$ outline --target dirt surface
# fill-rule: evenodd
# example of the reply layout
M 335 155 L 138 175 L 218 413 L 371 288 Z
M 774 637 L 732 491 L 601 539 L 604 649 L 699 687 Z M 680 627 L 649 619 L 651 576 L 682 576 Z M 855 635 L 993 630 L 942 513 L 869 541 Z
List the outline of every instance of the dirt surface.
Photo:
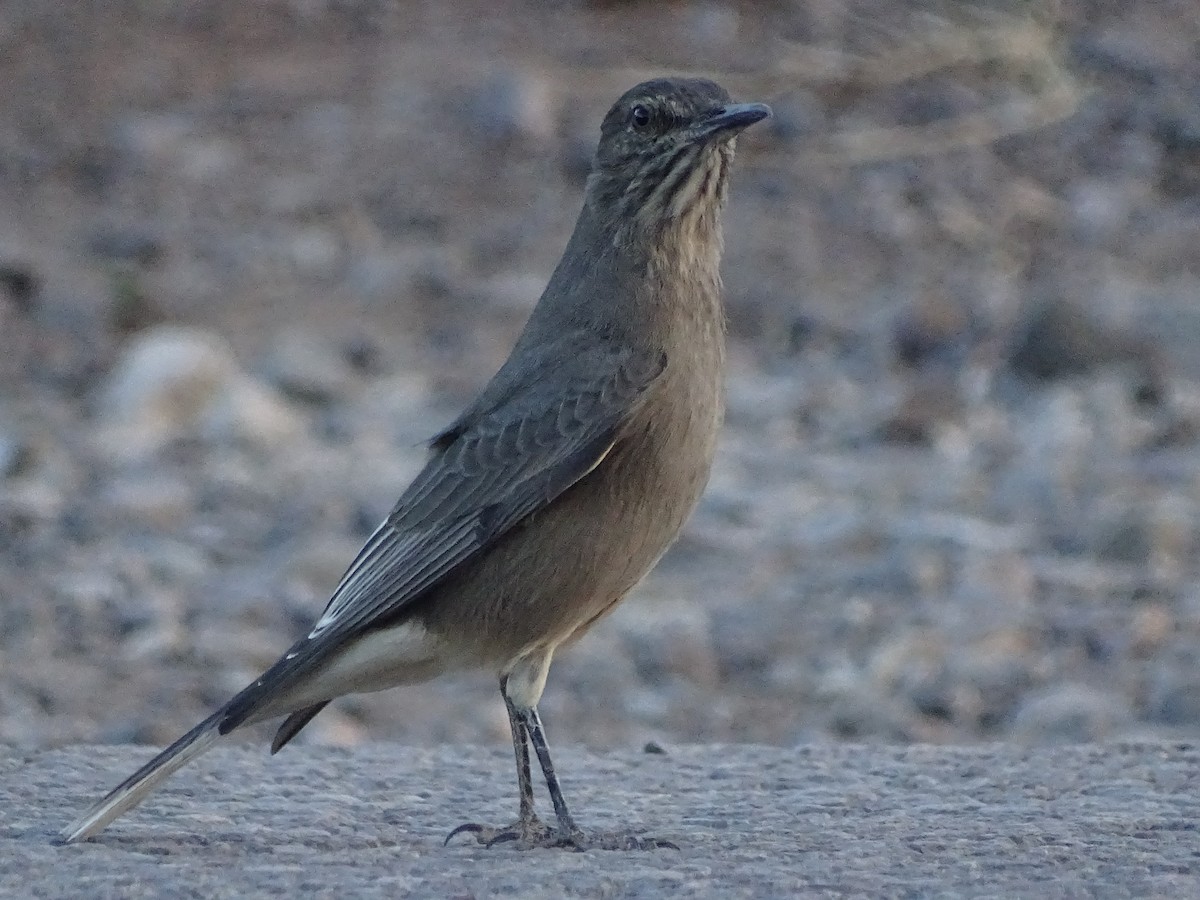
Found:
M 131 767 L 132 749 L 84 747 L 0 758 L 0 889 L 6 897 L 504 897 L 531 898 L 783 897 L 1112 898 L 1191 897 L 1200 892 L 1194 824 L 1200 814 L 1200 759 L 1194 746 L 1161 744 L 1022 749 L 1010 745 L 967 748 L 826 745 L 794 749 L 755 746 L 671 748 L 664 754 L 563 752 L 559 765 L 582 822 L 609 829 L 630 825 L 678 843 L 679 851 L 575 853 L 441 842 L 464 817 L 510 821 L 515 806 L 508 753 L 482 748 L 290 748 L 275 759 L 246 748 L 216 751 L 182 772 L 158 796 L 91 842 L 62 848 L 50 840 L 77 807 Z
M 0 4 L 0 559 L 0 741 L 32 748 L 82 741 L 166 743 L 253 677 L 316 617 L 341 572 L 422 460 L 420 442 L 442 427 L 500 363 L 559 254 L 576 213 L 599 120 L 611 99 L 645 75 L 688 70 L 717 77 L 742 99 L 771 102 L 776 119 L 744 137 L 726 220 L 731 356 L 728 422 L 710 490 L 682 540 L 625 606 L 555 665 L 542 709 L 553 735 L 599 747 L 659 741 L 1041 741 L 1200 737 L 1200 298 L 1200 18 L 1191 0 L 1132 4 L 1062 2 L 1029 19 L 1022 4 L 762 3 L 12 3 Z M 479 742 L 506 752 L 506 722 L 489 674 L 334 704 L 300 738 L 325 744 Z

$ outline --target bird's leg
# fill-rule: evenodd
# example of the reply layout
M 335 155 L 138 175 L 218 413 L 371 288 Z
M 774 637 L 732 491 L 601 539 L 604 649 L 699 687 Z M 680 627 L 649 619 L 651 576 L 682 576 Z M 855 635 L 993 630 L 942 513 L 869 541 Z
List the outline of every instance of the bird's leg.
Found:
M 516 710 L 539 761 L 555 811 L 558 823 L 557 833 L 551 835 L 549 843 L 540 845 L 566 848 L 582 851 L 590 849 L 625 850 L 678 849 L 677 845 L 665 840 L 643 836 L 627 831 L 604 833 L 595 832 L 585 833 L 576 823 L 569 810 L 556 775 L 540 717 L 535 706 Z
M 507 677 L 501 677 L 501 691 L 508 715 L 516 762 L 519 790 L 519 816 L 517 821 L 508 826 L 500 828 L 473 823 L 465 823 L 455 828 L 445 839 L 446 845 L 454 837 L 462 832 L 474 834 L 479 843 L 489 846 L 506 841 L 516 841 L 519 846 L 545 846 L 554 832 L 538 818 L 535 811 L 530 759 L 527 741 L 527 730 L 513 702 L 509 697 L 506 688 Z
M 535 706 L 518 712 L 522 725 L 536 754 L 543 773 L 559 825 L 559 837 L 566 840 L 582 837 L 582 833 L 570 813 L 556 775 L 541 721 Z
M 520 798 L 519 820 L 508 827 L 498 828 L 472 823 L 461 825 L 451 832 L 446 841 L 461 833 L 473 833 L 479 842 L 489 847 L 504 842 L 513 842 L 518 849 L 561 848 L 579 851 L 591 849 L 627 850 L 678 849 L 673 843 L 624 831 L 609 833 L 584 832 L 576 823 L 564 798 L 551 758 L 543 726 L 535 704 L 540 697 L 550 662 L 550 654 L 523 659 L 499 680 L 511 727 L 517 767 Z M 529 746 L 536 754 L 556 814 L 557 828 L 549 827 L 537 817 L 534 808 Z
M 523 823 L 535 820 L 533 788 L 526 731 L 510 699 L 505 694 L 504 699 L 509 719 L 517 767 L 519 791 L 519 821 Z

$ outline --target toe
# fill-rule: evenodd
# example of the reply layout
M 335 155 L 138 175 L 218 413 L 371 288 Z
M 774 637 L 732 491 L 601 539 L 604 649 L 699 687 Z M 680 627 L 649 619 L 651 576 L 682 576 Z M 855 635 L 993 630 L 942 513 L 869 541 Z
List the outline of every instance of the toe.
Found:
M 581 834 L 571 839 L 571 845 L 580 850 L 647 851 L 664 849 L 679 850 L 679 846 L 668 840 L 636 834 L 631 832 L 596 833 L 588 836 Z
M 452 839 L 461 834 L 473 834 L 478 842 L 486 845 L 491 838 L 491 833 L 495 831 L 494 828 L 476 823 L 464 823 L 453 829 L 446 837 L 442 846 L 448 846 Z
M 495 831 L 483 845 L 489 849 L 499 844 L 522 840 L 522 831 L 512 828 Z
M 496 827 L 474 823 L 466 823 L 457 827 L 448 834 L 444 842 L 445 847 L 457 835 L 466 833 L 474 836 L 478 844 L 488 848 L 505 843 L 515 843 L 519 850 L 559 846 L 560 835 L 536 817 L 526 820 L 519 820 L 505 827 Z

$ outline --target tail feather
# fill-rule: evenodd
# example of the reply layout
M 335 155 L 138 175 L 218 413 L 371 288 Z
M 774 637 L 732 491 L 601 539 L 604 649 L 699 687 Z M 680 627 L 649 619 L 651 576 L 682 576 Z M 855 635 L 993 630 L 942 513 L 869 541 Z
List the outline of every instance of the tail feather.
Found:
M 271 754 L 275 754 L 284 746 L 318 714 L 324 709 L 329 701 L 324 701 L 301 709 L 289 715 L 277 731 L 270 748 Z
M 71 843 L 92 837 L 115 819 L 139 803 L 160 784 L 177 770 L 212 747 L 222 737 L 219 728 L 225 710 L 221 710 L 205 720 L 165 749 L 95 804 L 77 820 L 61 832 L 63 843 Z
M 173 773 L 209 749 L 226 735 L 244 725 L 255 723 L 287 710 L 287 706 L 279 707 L 279 700 L 301 670 L 295 662 L 297 654 L 291 651 L 214 713 L 165 749 L 95 804 L 76 821 L 61 832 L 62 842 L 69 843 L 86 839 L 96 834 L 118 817 L 135 806 Z M 325 706 L 323 701 L 289 718 L 292 728 L 289 739 Z M 303 640 L 299 646 L 311 643 Z

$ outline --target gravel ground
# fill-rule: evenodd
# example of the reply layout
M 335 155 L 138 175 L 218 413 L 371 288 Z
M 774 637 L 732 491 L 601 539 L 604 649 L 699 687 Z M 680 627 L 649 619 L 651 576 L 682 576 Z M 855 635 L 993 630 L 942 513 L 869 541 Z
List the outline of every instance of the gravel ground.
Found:
M 314 618 L 353 553 L 421 462 L 420 442 L 444 425 L 499 364 L 560 251 L 577 209 L 599 118 L 614 96 L 646 74 L 693 69 L 777 108 L 773 124 L 746 136 L 726 222 L 731 348 L 729 418 L 710 490 L 684 537 L 632 599 L 554 667 L 542 711 L 555 734 L 602 748 L 665 742 L 1041 742 L 1200 738 L 1200 106 L 1200 22 L 1193 2 L 1063 2 L 1035 21 L 1016 3 L 593 3 L 405 4 L 268 2 L 57 4 L 0 4 L 0 736 L 28 749 L 77 742 L 167 742 L 252 678 Z M 507 745 L 505 716 L 486 674 L 335 704 L 301 738 L 342 747 L 374 740 Z
M 1023 749 L 1009 745 L 963 748 L 827 745 L 790 750 L 749 745 L 669 748 L 667 754 L 561 752 L 558 764 L 581 818 L 604 828 L 630 822 L 677 842 L 681 850 L 637 853 L 488 850 L 466 843 L 441 847 L 442 837 L 464 817 L 511 818 L 516 803 L 509 754 L 482 748 L 292 748 L 274 759 L 242 748 L 219 750 L 182 772 L 155 798 L 89 844 L 52 846 L 51 837 L 99 788 L 128 773 L 134 754 L 129 748 L 86 747 L 0 757 L 0 889 L 6 897 L 376 897 L 773 897 L 1135 898 L 1196 896 L 1200 891 L 1195 824 L 1200 814 L 1200 756 L 1192 745 L 1116 745 Z

